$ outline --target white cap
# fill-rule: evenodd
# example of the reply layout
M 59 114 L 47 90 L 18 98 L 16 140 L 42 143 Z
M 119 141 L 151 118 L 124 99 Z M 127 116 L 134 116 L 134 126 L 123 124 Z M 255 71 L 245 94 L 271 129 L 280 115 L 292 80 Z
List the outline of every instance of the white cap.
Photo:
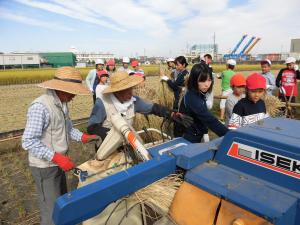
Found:
M 267 59 L 265 59 L 260 62 L 265 64 L 266 63 L 268 63 L 270 65 L 272 65 L 271 60 Z
M 129 57 L 123 57 L 122 62 L 124 63 L 128 63 L 129 65 L 130 61 Z
M 234 59 L 230 59 L 228 60 L 227 60 L 226 64 L 234 66 L 236 65 L 236 61 Z
M 173 58 L 169 58 L 165 61 L 170 62 L 174 62 L 176 60 Z
M 293 57 L 288 57 L 285 62 L 285 64 L 294 63 L 296 62 L 296 59 Z
M 95 65 L 100 64 L 104 65 L 104 60 L 102 59 L 96 59 L 95 64 Z

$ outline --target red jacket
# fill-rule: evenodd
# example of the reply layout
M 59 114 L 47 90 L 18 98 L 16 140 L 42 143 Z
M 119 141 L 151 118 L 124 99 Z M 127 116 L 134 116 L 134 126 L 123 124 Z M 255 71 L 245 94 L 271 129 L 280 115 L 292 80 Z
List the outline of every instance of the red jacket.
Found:
M 300 79 L 300 71 L 290 70 L 286 68 L 285 69 L 281 69 L 276 79 L 276 83 L 277 87 L 281 87 L 280 86 L 284 87 L 284 88 L 286 92 L 286 96 L 296 96 L 298 95 L 297 86 L 297 79 Z M 281 96 L 281 93 L 280 94 Z

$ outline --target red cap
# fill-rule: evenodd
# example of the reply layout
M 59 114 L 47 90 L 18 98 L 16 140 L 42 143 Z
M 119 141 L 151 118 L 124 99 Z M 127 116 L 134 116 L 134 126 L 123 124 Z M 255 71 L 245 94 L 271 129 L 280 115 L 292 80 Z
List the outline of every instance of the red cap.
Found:
M 111 59 L 107 61 L 107 65 L 110 66 L 115 66 L 115 63 L 114 59 Z
M 97 71 L 97 75 L 99 78 L 106 75 L 109 76 L 107 71 L 105 70 L 100 70 L 102 71 Z
M 247 77 L 246 82 L 247 89 L 251 90 L 260 89 L 266 89 L 266 80 L 261 74 L 257 73 L 253 73 L 251 74 Z
M 233 76 L 232 77 L 230 81 L 230 85 L 233 87 L 236 86 L 246 86 L 246 80 L 244 76 L 242 75 L 244 74 L 239 73 L 237 74 L 236 74 Z
M 138 60 L 134 60 L 131 62 L 131 66 L 134 67 L 138 66 L 139 64 Z

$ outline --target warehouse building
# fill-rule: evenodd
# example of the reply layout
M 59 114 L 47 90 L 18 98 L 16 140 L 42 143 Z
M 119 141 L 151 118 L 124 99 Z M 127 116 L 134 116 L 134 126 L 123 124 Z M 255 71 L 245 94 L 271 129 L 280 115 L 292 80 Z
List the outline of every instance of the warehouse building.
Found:
M 49 52 L 45 53 L 40 53 L 41 57 L 45 60 L 45 64 L 55 68 L 65 66 L 75 66 L 76 64 L 76 57 L 74 53 L 70 52 Z
M 290 50 L 291 53 L 300 53 L 300 38 L 296 39 L 291 39 L 291 43 Z
M 41 64 L 42 59 L 38 53 L 3 53 L 1 54 L 0 55 L 0 67 L 1 69 L 18 68 L 39 68 Z

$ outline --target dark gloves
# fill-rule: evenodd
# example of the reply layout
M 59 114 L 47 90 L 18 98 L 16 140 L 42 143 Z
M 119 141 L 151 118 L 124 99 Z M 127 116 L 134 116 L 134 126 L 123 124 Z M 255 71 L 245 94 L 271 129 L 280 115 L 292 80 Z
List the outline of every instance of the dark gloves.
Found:
M 177 123 L 180 124 L 186 128 L 190 127 L 194 122 L 193 118 L 187 115 L 183 114 L 179 112 L 172 112 L 171 115 L 171 119 Z
M 166 118 L 166 119 L 170 119 L 179 124 L 180 124 L 186 128 L 191 126 L 194 122 L 193 118 L 189 116 L 179 112 L 175 112 L 169 111 L 171 110 L 166 107 L 155 103 L 154 102 L 151 113 L 158 116 Z

